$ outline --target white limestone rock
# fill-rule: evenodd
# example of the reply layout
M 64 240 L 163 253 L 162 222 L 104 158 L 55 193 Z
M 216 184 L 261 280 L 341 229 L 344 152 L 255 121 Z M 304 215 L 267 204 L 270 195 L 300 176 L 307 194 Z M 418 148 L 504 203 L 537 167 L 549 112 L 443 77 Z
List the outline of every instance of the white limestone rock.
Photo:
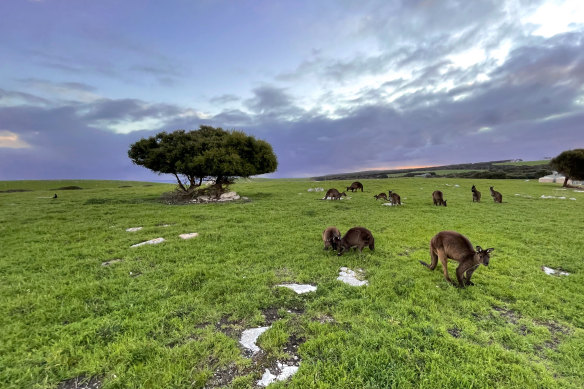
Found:
M 292 290 L 298 294 L 301 294 L 316 291 L 317 287 L 312 285 L 306 284 L 298 284 L 292 283 L 294 284 L 280 284 L 275 286 L 280 287 L 284 287 Z
M 139 247 L 145 245 L 150 245 L 157 244 L 161 243 L 165 241 L 165 239 L 161 237 L 153 239 L 147 241 L 132 245 L 131 247 Z
M 361 280 L 356 276 L 358 276 L 356 272 L 346 267 L 341 267 L 337 279 L 338 280 L 352 286 L 359 286 L 368 285 L 368 281 L 366 280 Z

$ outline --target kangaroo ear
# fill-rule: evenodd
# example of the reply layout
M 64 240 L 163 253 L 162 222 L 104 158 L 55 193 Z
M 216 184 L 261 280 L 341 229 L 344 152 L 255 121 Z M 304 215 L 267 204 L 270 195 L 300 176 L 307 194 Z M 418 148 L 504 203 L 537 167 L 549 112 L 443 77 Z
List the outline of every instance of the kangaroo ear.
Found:
M 495 250 L 494 249 L 494 248 L 489 248 L 485 250 L 487 252 L 485 253 L 489 253 Z
M 476 252 L 480 252 L 478 253 L 482 252 L 482 248 L 480 246 L 476 246 Z

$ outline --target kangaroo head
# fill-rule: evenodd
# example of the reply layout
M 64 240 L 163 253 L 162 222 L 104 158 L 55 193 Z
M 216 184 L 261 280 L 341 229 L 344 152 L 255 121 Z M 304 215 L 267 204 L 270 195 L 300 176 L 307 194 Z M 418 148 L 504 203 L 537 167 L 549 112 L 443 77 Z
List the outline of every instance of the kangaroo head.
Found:
M 490 253 L 495 249 L 493 248 L 489 248 L 485 250 L 483 250 L 480 246 L 476 246 L 476 251 L 475 256 L 478 260 L 480 264 L 481 263 L 486 266 L 488 266 L 490 258 Z
M 472 192 L 476 191 L 476 188 L 474 184 L 471 189 L 471 191 L 474 191 Z
M 443 200 L 443 206 L 447 207 L 445 206 L 447 206 L 447 201 L 445 200 Z

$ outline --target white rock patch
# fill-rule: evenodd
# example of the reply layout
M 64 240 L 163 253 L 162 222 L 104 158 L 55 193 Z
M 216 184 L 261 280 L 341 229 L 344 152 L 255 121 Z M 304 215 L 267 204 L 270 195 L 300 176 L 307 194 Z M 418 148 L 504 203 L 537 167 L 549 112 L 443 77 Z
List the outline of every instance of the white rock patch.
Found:
M 279 362 L 277 364 L 277 369 L 281 373 L 277 374 L 271 374 L 270 370 L 266 369 L 261 379 L 257 383 L 258 387 L 259 386 L 265 387 L 272 383 L 276 381 L 283 381 L 287 379 L 293 375 L 299 370 L 299 366 L 291 365 L 285 365 Z
M 583 193 L 584 193 L 584 191 L 582 190 L 574 190 L 574 192 Z
M 359 286 L 368 285 L 368 281 L 364 280 L 359 280 L 357 277 L 357 273 L 350 269 L 346 267 L 341 267 L 339 273 L 339 277 L 338 275 L 337 280 L 341 281 L 349 285 L 354 286 Z
M 134 232 L 139 231 L 143 229 L 143 227 L 134 227 L 130 228 L 127 228 L 126 231 L 129 232 Z
M 390 202 L 386 203 L 381 204 L 384 206 L 393 206 L 394 204 Z
M 324 188 L 316 187 L 318 188 L 310 188 L 306 191 L 311 192 L 320 192 L 324 191 Z
M 161 237 L 153 239 L 147 241 L 132 245 L 131 247 L 137 247 L 145 245 L 157 244 L 161 243 L 165 241 L 165 239 Z
M 456 187 L 460 187 L 461 186 L 457 184 L 453 185 Z
M 180 234 L 179 237 L 184 240 L 194 238 L 198 236 L 199 234 L 195 232 L 196 233 L 190 233 Z
M 113 259 L 102 263 L 101 265 L 104 266 L 108 266 L 112 264 L 117 263 L 122 261 L 122 259 Z
M 544 199 L 566 199 L 566 197 L 562 196 L 558 197 L 554 196 L 550 196 L 542 195 L 541 198 Z
M 554 269 L 546 267 L 547 266 L 542 266 L 542 269 L 546 274 L 551 275 L 561 275 L 566 276 L 570 274 L 570 273 Z
M 332 198 L 328 197 L 326 198 L 322 198 L 322 200 L 335 200 Z M 351 199 L 351 197 L 340 197 L 340 200 L 347 199 Z
M 236 192 L 232 191 L 230 192 L 224 193 L 220 195 L 220 197 L 217 201 L 221 202 L 237 200 L 241 198 L 240 197 Z
M 294 284 L 280 284 L 275 286 L 280 287 L 284 287 L 292 290 L 298 294 L 301 294 L 316 291 L 317 287 L 312 285 L 306 284 L 298 284 L 292 283 Z
M 240 344 L 245 348 L 249 350 L 254 354 L 260 351 L 260 349 L 255 343 L 259 337 L 263 333 L 271 327 L 260 327 L 258 328 L 254 328 L 243 331 L 240 340 Z

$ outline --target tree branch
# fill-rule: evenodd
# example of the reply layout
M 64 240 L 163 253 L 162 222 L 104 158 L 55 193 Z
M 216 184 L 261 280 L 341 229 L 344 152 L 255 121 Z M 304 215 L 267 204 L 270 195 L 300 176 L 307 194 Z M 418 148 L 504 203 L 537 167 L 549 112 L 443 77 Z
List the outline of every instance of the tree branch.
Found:
M 176 173 L 173 173 L 177 180 L 179 186 L 182 190 L 186 192 L 187 190 L 181 181 Z

